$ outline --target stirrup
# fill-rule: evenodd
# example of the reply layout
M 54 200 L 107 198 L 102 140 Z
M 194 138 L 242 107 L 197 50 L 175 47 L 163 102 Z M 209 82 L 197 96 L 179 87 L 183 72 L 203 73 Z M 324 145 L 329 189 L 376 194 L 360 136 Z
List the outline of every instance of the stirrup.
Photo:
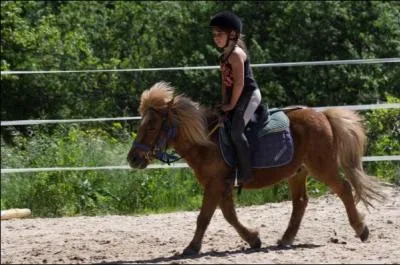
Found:
M 236 168 L 235 171 L 234 186 L 236 188 L 237 188 L 241 185 L 238 185 L 238 168 Z
M 235 173 L 234 188 L 237 188 L 237 195 L 238 197 L 241 193 L 243 183 L 239 185 L 238 182 L 238 168 L 236 168 Z
M 227 184 L 232 185 L 233 185 L 234 188 L 237 188 L 241 186 L 238 183 L 238 170 L 236 167 L 234 171 L 233 177 L 226 178 L 225 181 Z
M 238 182 L 239 170 L 240 169 L 236 168 L 235 173 L 234 181 L 233 186 L 234 188 L 238 188 L 240 187 L 247 182 L 250 181 L 250 178 L 244 179 L 246 180 L 241 180 L 241 181 L 240 185 Z

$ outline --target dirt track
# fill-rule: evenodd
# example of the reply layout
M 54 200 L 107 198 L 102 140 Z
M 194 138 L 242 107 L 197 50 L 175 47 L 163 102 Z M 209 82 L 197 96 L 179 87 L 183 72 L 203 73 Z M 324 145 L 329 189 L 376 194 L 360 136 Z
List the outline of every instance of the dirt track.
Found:
M 218 208 L 206 233 L 200 255 L 188 258 L 178 256 L 193 237 L 198 212 L 183 212 L 142 216 L 117 216 L 87 217 L 14 219 L 1 221 L 1 263 L 124 263 L 128 264 L 141 263 L 301 263 L 400 263 L 400 187 L 386 188 L 390 199 L 369 213 L 359 204 L 360 211 L 366 214 L 366 221 L 370 230 L 370 237 L 364 244 L 356 237 L 347 220 L 344 207 L 338 197 L 329 195 L 316 199 L 311 199 L 293 247 L 288 249 L 280 249 L 276 247 L 276 241 L 283 233 L 289 220 L 291 209 L 291 202 L 274 203 L 237 209 L 241 221 L 251 227 L 259 227 L 262 244 L 261 249 L 253 252 L 224 219 Z

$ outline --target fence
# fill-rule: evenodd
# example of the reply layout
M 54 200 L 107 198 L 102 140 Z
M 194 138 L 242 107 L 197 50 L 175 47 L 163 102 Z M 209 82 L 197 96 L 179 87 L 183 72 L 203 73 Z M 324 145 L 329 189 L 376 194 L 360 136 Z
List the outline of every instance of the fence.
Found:
M 139 71 L 160 71 L 183 70 L 198 70 L 217 69 L 219 66 L 197 66 L 195 67 L 180 67 L 158 68 L 119 69 L 89 70 L 73 70 L 59 71 L 55 70 L 45 71 L 1 71 L 1 75 L 39 74 L 81 73 L 100 72 L 116 72 Z M 384 58 L 382 59 L 345 60 L 327 61 L 301 62 L 275 63 L 265 64 L 252 64 L 251 67 L 280 67 L 299 66 L 312 65 L 316 66 L 327 65 L 350 64 L 365 64 L 388 63 L 396 63 L 400 62 L 400 58 Z M 14 173 L 42 172 L 43 171 L 71 171 L 94 170 L 126 170 L 131 168 L 125 164 L 121 166 L 87 167 L 62 167 L 40 168 L 1 168 L 1 174 Z M 98 118 L 90 119 L 76 119 L 54 120 L 30 120 L 8 121 L 1 121 L 1 126 L 35 125 L 39 124 L 60 123 L 96 122 L 102 121 L 123 120 L 138 120 L 142 117 L 137 116 L 135 117 Z M 386 109 L 393 108 L 400 108 L 400 104 L 381 104 L 361 105 L 339 106 L 334 106 L 316 107 L 313 109 L 322 110 L 329 108 L 345 108 L 355 110 Z M 363 157 L 363 161 L 400 161 L 400 155 L 396 155 L 392 156 L 375 156 Z M 163 168 L 184 168 L 189 166 L 185 163 L 174 163 L 170 165 L 166 165 L 152 164 L 147 167 L 148 169 Z

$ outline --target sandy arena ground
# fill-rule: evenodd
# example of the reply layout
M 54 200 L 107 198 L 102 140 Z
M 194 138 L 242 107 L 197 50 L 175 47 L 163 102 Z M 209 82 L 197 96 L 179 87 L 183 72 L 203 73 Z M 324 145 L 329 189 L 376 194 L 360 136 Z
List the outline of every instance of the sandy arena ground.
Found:
M 293 247 L 286 249 L 279 249 L 275 243 L 282 235 L 286 228 L 291 212 L 291 202 L 274 203 L 237 209 L 240 221 L 250 227 L 259 228 L 262 244 L 261 249 L 254 251 L 242 240 L 233 228 L 224 219 L 219 209 L 215 212 L 204 238 L 201 253 L 193 257 L 181 257 L 180 254 L 193 237 L 198 211 L 163 214 L 154 214 L 143 216 L 114 216 L 10 219 L 1 221 L 1 264 L 24 263 L 48 263 L 55 264 L 86 263 L 123 263 L 127 264 L 148 263 L 168 263 L 173 264 L 196 263 L 200 264 L 221 263 L 368 263 L 400 264 L 400 187 L 386 187 L 388 200 L 369 213 L 360 203 L 358 207 L 362 213 L 366 213 L 366 221 L 370 230 L 370 238 L 363 244 L 356 236 L 348 222 L 344 207 L 339 198 L 333 195 L 327 195 L 310 201 Z

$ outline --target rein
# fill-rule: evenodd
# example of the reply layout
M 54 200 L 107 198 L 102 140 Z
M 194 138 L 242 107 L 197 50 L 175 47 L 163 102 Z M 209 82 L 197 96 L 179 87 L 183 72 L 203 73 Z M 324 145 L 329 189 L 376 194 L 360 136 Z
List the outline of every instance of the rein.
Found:
M 224 121 L 226 118 L 225 116 L 221 117 L 222 116 L 218 116 L 218 118 L 216 120 L 218 121 L 215 126 L 211 129 L 207 136 L 208 137 L 209 137 L 220 127 L 224 127 Z

